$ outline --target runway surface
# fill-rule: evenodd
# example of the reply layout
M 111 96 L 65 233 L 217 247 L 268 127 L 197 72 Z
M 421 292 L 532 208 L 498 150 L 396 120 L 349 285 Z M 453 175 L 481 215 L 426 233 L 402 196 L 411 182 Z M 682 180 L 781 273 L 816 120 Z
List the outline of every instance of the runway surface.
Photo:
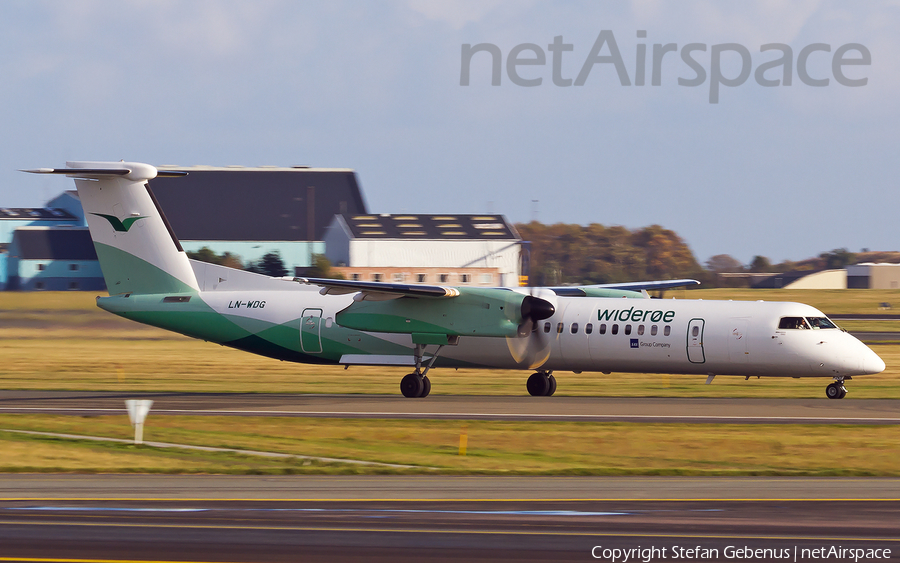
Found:
M 375 477 L 49 476 L 0 476 L 0 561 L 276 561 L 586 561 L 594 555 L 611 562 L 616 550 L 643 549 L 646 561 L 697 561 L 715 553 L 715 560 L 769 561 L 776 560 L 817 560 L 809 550 L 835 547 L 873 554 L 900 553 L 900 479 L 573 478 Z
M 596 421 L 770 424 L 900 424 L 900 400 L 767 399 L 628 398 L 568 397 L 433 396 L 422 399 L 407 399 L 397 395 L 323 395 L 223 393 L 142 393 L 25 391 L 0 391 L 0 413 L 35 413 L 69 415 L 125 414 L 124 401 L 128 399 L 153 399 L 152 415 L 286 416 L 340 418 L 503 420 L 532 421 Z

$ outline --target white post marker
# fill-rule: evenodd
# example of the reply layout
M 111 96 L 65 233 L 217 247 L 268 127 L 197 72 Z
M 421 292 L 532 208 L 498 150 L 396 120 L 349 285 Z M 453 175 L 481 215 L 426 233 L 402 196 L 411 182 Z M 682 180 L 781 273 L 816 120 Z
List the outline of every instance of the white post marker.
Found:
M 131 422 L 135 429 L 135 436 L 134 441 L 135 445 L 140 445 L 143 441 L 143 424 L 153 404 L 152 400 L 132 400 L 125 401 L 128 414 Z

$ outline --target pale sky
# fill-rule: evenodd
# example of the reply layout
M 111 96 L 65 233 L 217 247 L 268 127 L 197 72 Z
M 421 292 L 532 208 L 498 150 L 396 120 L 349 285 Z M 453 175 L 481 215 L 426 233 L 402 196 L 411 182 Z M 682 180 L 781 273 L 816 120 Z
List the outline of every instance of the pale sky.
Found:
M 682 235 L 702 264 L 714 254 L 727 253 L 745 263 L 758 253 L 774 261 L 803 259 L 834 248 L 900 250 L 897 238 L 900 69 L 899 2 L 646 0 L 641 2 L 433 1 L 426 0 L 301 2 L 295 1 L 26 1 L 0 2 L 0 206 L 38 206 L 73 184 L 68 179 L 26 176 L 16 169 L 61 166 L 68 160 L 132 160 L 157 164 L 260 165 L 348 167 L 356 169 L 370 210 L 385 213 L 504 213 L 511 221 L 586 223 L 640 227 L 658 223 Z M 719 87 L 719 103 L 710 104 L 714 44 L 745 46 L 750 56 L 749 78 L 741 85 Z M 559 86 L 553 78 L 577 79 L 602 31 L 613 34 L 630 85 L 623 86 L 612 62 L 590 66 L 583 85 Z M 791 86 L 762 87 L 755 78 L 758 65 L 781 57 L 781 50 L 759 51 L 771 42 L 791 46 Z M 838 67 L 848 80 L 868 79 L 864 87 L 840 85 L 833 72 L 834 53 L 844 44 L 860 44 L 870 53 L 871 64 Z M 500 86 L 491 86 L 491 54 L 479 51 L 472 56 L 469 86 L 461 86 L 462 44 L 496 44 L 502 57 Z M 511 50 L 524 43 L 537 45 L 546 64 L 511 66 L 522 80 L 543 79 L 538 87 L 516 86 L 507 70 Z M 811 80 L 830 79 L 826 87 L 809 86 L 800 79 L 799 56 L 805 46 L 820 43 L 831 49 L 810 51 L 804 66 Z M 724 81 L 740 75 L 741 54 L 725 49 L 720 57 Z M 658 86 L 651 86 L 654 44 L 671 44 L 676 51 L 662 55 Z M 685 56 L 703 68 L 706 80 L 695 88 L 678 83 L 696 77 Z M 646 45 L 645 86 L 636 86 L 639 46 Z M 780 66 L 762 75 L 769 80 L 783 78 Z M 708 45 L 687 55 L 682 47 L 693 42 Z M 519 61 L 540 56 L 534 50 L 520 49 Z M 549 49 L 557 35 L 570 51 Z M 851 50 L 843 58 L 860 59 L 862 53 Z M 554 71 L 554 53 L 563 57 Z M 598 55 L 610 56 L 608 43 Z

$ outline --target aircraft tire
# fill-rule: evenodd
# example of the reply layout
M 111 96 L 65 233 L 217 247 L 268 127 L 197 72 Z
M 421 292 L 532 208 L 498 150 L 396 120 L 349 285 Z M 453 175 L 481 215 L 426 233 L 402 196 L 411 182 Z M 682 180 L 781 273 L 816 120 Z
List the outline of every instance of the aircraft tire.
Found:
M 426 397 L 430 394 L 431 386 L 431 382 L 427 376 L 423 376 L 422 378 L 423 385 L 423 389 L 419 396 L 420 399 Z
M 555 392 L 557 388 L 557 382 L 555 377 L 551 373 L 548 377 L 549 383 L 549 387 L 546 396 L 552 396 Z
M 847 392 L 846 388 L 842 385 L 840 387 L 840 394 L 838 398 L 841 399 L 842 399 L 846 396 Z
M 843 397 L 841 391 L 842 385 L 835 382 L 830 384 L 826 388 L 826 394 L 827 398 L 832 399 L 839 399 Z
M 421 376 L 415 373 L 405 375 L 401 380 L 400 385 L 401 392 L 405 398 L 415 398 L 420 397 L 425 387 L 425 385 Z
M 531 396 L 545 396 L 547 395 L 551 385 L 549 377 L 544 373 L 540 372 L 536 372 L 529 377 L 526 383 L 526 388 Z

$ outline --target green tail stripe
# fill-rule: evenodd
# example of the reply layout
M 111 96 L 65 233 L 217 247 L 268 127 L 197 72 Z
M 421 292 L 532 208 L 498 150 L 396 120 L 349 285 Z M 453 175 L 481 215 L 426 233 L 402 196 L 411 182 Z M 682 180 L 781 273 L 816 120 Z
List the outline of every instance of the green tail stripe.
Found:
M 94 242 L 95 248 L 108 290 L 111 295 L 125 293 L 149 294 L 172 293 L 196 293 L 195 289 L 158 267 L 120 249 L 102 243 Z

